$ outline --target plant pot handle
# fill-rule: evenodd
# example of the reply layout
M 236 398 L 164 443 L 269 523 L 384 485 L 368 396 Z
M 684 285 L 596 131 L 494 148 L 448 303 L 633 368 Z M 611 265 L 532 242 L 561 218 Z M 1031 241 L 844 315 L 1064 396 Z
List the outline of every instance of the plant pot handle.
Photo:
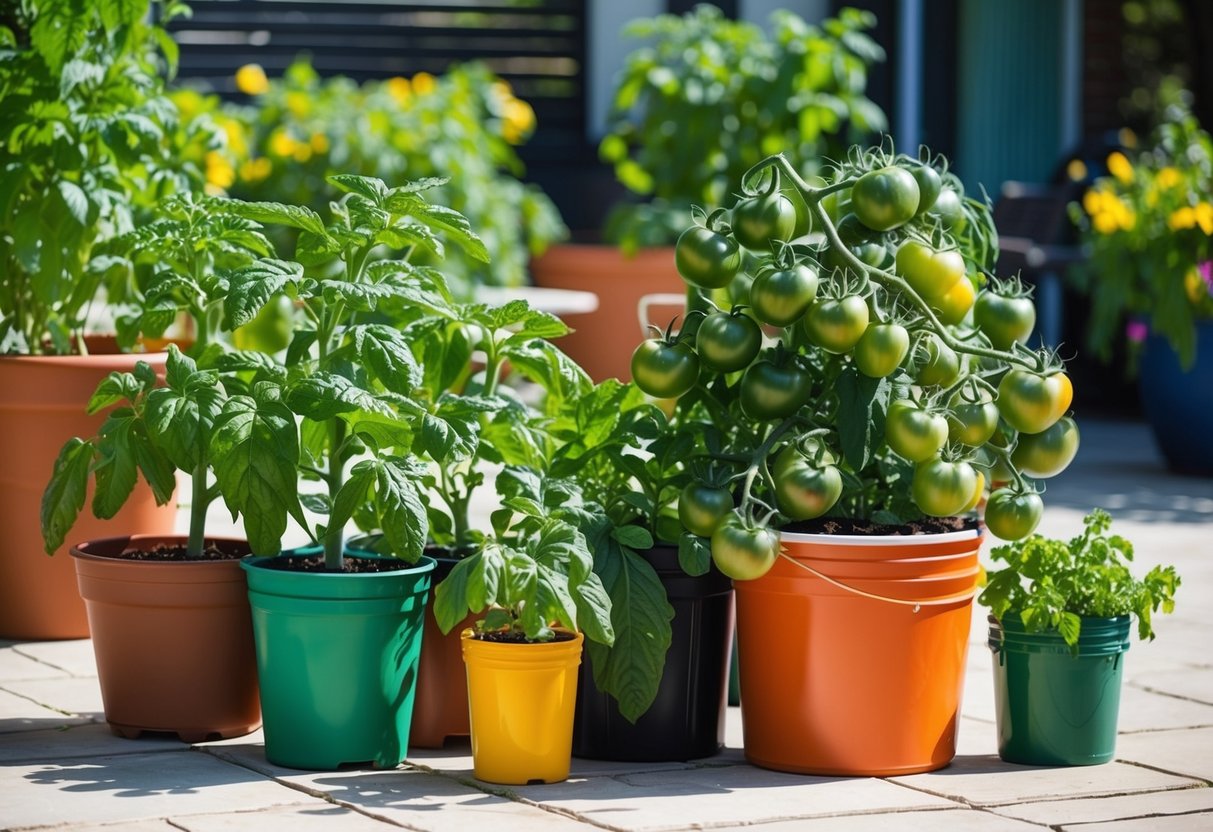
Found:
M 836 587 L 860 596 L 893 604 L 912 607 L 914 612 L 918 612 L 921 607 L 940 606 L 945 606 L 972 600 L 977 595 L 977 588 L 954 595 L 941 598 L 922 601 L 917 601 L 892 598 L 868 592 L 843 583 L 822 573 L 817 570 L 786 555 L 780 554 L 783 558 L 798 567 L 807 571 L 826 582 Z
M 642 334 L 647 338 L 649 326 L 654 325 L 649 316 L 649 309 L 654 306 L 676 305 L 685 307 L 686 301 L 686 294 L 674 293 L 655 293 L 642 296 L 638 302 L 637 307 L 638 318 Z M 658 328 L 665 329 L 660 325 Z

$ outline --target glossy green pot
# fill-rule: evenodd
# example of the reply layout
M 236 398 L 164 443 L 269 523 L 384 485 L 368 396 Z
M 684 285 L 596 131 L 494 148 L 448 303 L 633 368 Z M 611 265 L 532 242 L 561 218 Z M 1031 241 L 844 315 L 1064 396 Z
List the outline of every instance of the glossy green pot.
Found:
M 990 617 L 989 646 L 995 657 L 993 668 L 1000 758 L 1008 762 L 1035 765 L 1091 765 L 1107 762 L 1114 757 L 1125 650 L 1129 648 L 1129 617 L 1084 618 L 1076 652 L 1066 645 L 1058 632 L 1027 633 L 1017 613 L 1006 614 L 1001 622 Z
M 393 572 L 353 574 L 306 573 L 265 567 L 270 558 L 246 558 L 241 562 L 247 574 L 261 690 L 266 756 L 271 763 L 300 769 L 329 770 L 344 765 L 370 763 L 379 768 L 394 768 L 404 759 L 407 749 L 425 612 L 435 561 L 429 558 Z

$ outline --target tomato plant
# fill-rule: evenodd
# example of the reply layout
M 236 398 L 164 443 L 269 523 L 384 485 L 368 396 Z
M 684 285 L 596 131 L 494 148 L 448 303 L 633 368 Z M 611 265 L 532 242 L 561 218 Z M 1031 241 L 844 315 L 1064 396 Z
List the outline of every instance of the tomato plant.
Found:
M 924 356 L 917 372 L 916 379 L 921 386 L 945 386 L 954 383 L 961 373 L 960 359 L 955 350 L 950 347 L 934 333 L 929 333 L 923 341 L 921 346 Z
M 797 213 L 793 202 L 775 190 L 767 195 L 754 196 L 744 199 L 733 209 L 732 216 L 733 232 L 736 240 L 748 249 L 755 251 L 775 249 L 779 243 L 789 241 L 794 238 L 797 225 Z
M 812 393 L 812 377 L 794 359 L 786 358 L 780 363 L 766 359 L 755 362 L 747 369 L 740 380 L 739 387 L 741 409 L 746 416 L 757 420 L 784 419 L 793 414 L 808 401 Z
M 1011 458 L 1013 464 L 1021 471 L 1029 476 L 1037 478 L 1049 478 L 1057 475 L 1066 469 L 1077 453 L 1080 439 L 1076 423 L 1069 417 L 1063 417 L 1040 433 L 1021 435 Z
M 699 482 L 687 483 L 680 494 L 678 504 L 678 517 L 684 527 L 693 534 L 709 538 L 734 508 L 732 496 L 728 489 L 709 485 Z
M 687 229 L 679 236 L 675 248 L 675 263 L 680 275 L 689 283 L 700 288 L 709 289 L 721 288 L 728 285 L 741 268 L 741 253 L 736 240 L 709 224 L 705 226 L 697 225 Z
M 856 345 L 868 327 L 870 318 L 868 306 L 862 297 L 853 294 L 837 298 L 820 299 L 811 305 L 804 318 L 804 328 L 810 341 L 828 352 L 839 354 L 847 352 Z
M 656 398 L 674 398 L 682 395 L 691 389 L 698 380 L 700 372 L 700 361 L 694 350 L 677 334 L 673 333 L 673 322 L 663 336 L 644 340 L 636 349 L 631 359 L 631 371 L 637 386 L 646 393 Z
M 978 295 L 974 309 L 974 322 L 989 339 L 995 349 L 1010 350 L 1015 342 L 1024 343 L 1032 333 L 1036 322 L 1036 312 L 1028 290 L 1016 279 L 1012 281 L 1000 281 Z
M 993 492 L 988 500 L 984 514 L 985 523 L 993 535 L 1004 540 L 1018 540 L 1026 537 L 1034 532 L 1040 522 L 1043 512 L 1043 501 L 1037 493 L 1030 491 L 1017 491 L 1011 488 L 1003 488 Z
M 919 195 L 919 203 L 915 213 L 919 216 L 932 208 L 938 199 L 942 189 L 942 179 L 938 171 L 930 165 L 924 163 L 913 165 L 908 169 L 918 185 Z
M 933 301 L 942 298 L 965 277 L 965 267 L 963 258 L 958 250 L 936 250 L 919 240 L 909 240 L 899 247 L 895 256 L 896 271 L 904 277 L 913 289 L 926 300 Z
M 967 400 L 959 393 L 954 396 L 949 405 L 948 419 L 950 439 L 974 447 L 982 446 L 990 440 L 998 426 L 999 412 L 988 393 L 983 390 L 977 394 L 975 400 Z
M 854 359 L 859 370 L 869 377 L 882 378 L 891 375 L 902 363 L 909 351 L 910 338 L 906 329 L 898 323 L 877 323 L 868 326 L 854 347 Z
M 914 501 L 926 515 L 945 517 L 956 515 L 969 504 L 977 488 L 977 471 L 967 462 L 948 462 L 938 457 L 916 465 L 912 480 L 912 492 Z
M 886 440 L 892 450 L 911 462 L 923 462 L 935 456 L 944 446 L 948 439 L 949 430 L 946 418 L 938 413 L 932 413 L 921 409 L 913 402 L 907 399 L 900 399 L 890 404 L 885 424 Z
M 785 261 L 783 267 L 775 265 L 759 273 L 750 286 L 749 303 L 756 317 L 763 322 L 778 327 L 790 326 L 802 317 L 816 296 L 819 281 L 817 273 L 805 263 L 789 263 Z
M 789 444 L 776 458 L 773 473 L 777 503 L 781 511 L 793 520 L 807 520 L 821 516 L 833 507 L 842 494 L 842 479 L 831 455 L 822 451 L 818 460 L 811 459 L 794 446 Z
M 1068 409 L 1072 401 L 1073 392 L 1070 380 L 1064 372 L 1042 374 L 1021 369 L 1011 369 L 1001 380 L 998 390 L 998 407 L 1003 418 L 1015 429 L 1027 434 L 1039 433 L 1054 424 Z

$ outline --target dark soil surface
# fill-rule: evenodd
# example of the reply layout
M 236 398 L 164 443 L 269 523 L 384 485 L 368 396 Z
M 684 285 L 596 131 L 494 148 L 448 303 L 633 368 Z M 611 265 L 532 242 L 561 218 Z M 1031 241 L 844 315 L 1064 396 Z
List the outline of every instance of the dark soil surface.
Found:
M 901 525 L 889 525 L 846 518 L 820 518 L 812 520 L 795 522 L 783 527 L 780 531 L 804 534 L 868 535 L 898 535 L 903 536 L 944 533 L 978 529 L 978 522 L 973 518 L 949 517 L 947 518 L 926 518 Z
M 400 560 L 388 558 L 368 558 L 346 555 L 341 569 L 335 570 L 326 568 L 323 555 L 313 555 L 311 556 L 291 556 L 271 558 L 258 564 L 259 567 L 283 571 L 342 574 L 380 573 L 393 572 L 412 567 L 412 565 Z
M 529 641 L 524 634 L 515 632 L 493 632 L 489 633 L 478 633 L 473 637 L 478 640 L 496 643 L 523 644 L 539 643 Z M 576 638 L 572 633 L 557 631 L 552 641 L 559 642 L 570 641 Z
M 159 544 L 150 550 L 132 549 L 108 556 L 117 559 L 147 562 L 184 562 L 238 560 L 249 553 L 247 548 L 221 548 L 213 543 L 206 545 L 200 558 L 188 557 L 186 544 L 173 545 Z

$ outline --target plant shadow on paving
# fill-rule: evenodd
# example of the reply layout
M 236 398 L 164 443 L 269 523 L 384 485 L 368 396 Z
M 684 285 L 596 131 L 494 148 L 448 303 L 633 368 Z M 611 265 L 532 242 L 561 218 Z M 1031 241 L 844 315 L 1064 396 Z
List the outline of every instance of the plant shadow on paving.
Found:
M 215 761 L 213 766 L 207 765 L 204 777 L 197 771 L 183 771 L 174 766 L 164 765 L 162 760 L 141 759 L 132 754 L 110 757 L 97 757 L 60 766 L 49 764 L 45 768 L 25 774 L 25 779 L 36 785 L 56 787 L 65 792 L 105 792 L 114 797 L 135 798 L 163 795 L 183 795 L 198 794 L 205 789 L 266 781 L 263 776 L 247 770 Z M 154 756 L 164 758 L 163 752 Z M 194 752 L 184 751 L 177 753 L 190 754 Z

